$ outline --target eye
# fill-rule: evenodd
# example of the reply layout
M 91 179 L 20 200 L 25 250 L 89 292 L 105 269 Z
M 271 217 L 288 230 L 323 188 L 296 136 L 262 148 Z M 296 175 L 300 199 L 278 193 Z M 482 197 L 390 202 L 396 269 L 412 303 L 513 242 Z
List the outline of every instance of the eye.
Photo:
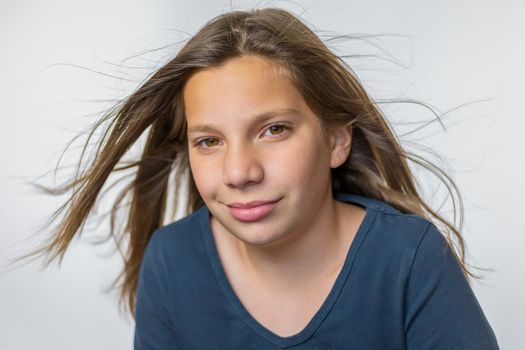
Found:
M 282 124 L 274 124 L 265 130 L 270 131 L 271 135 L 276 136 L 284 134 L 289 128 L 286 125 Z M 272 133 L 274 132 L 277 132 L 277 134 Z M 283 131 L 280 131 L 281 130 Z
M 273 124 L 264 131 L 270 131 L 270 136 L 276 136 L 273 138 L 278 138 L 283 137 L 290 128 L 283 124 Z M 209 149 L 217 145 L 218 145 L 219 140 L 215 138 L 211 137 L 206 137 L 206 138 L 195 141 L 195 146 L 205 149 Z
M 200 146 L 204 148 L 209 148 L 214 146 L 217 144 L 218 140 L 214 138 L 209 137 L 204 139 L 203 139 L 196 142 L 195 146 Z M 207 141 L 212 141 L 211 143 Z M 204 144 L 205 146 L 203 147 L 202 145 Z

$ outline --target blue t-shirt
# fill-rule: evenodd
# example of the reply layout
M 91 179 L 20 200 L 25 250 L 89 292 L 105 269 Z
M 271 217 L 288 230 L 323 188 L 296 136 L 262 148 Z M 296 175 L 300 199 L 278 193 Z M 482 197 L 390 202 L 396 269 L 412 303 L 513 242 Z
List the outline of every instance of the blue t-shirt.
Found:
M 394 349 L 450 349 L 472 350 L 499 349 L 495 335 L 461 269 L 444 238 L 433 223 L 417 215 L 404 214 L 385 202 L 353 194 L 336 193 L 334 199 L 359 205 L 366 209 L 366 215 L 357 232 L 348 252 L 343 266 L 330 292 L 322 305 L 302 331 L 292 336 L 281 337 L 266 328 L 248 313 L 231 287 L 221 263 L 209 223 L 210 213 L 205 204 L 190 215 L 155 231 L 148 244 L 141 264 L 138 283 L 134 340 L 134 350 L 171 349 L 240 349 L 244 350 L 297 349 L 353 349 L 357 350 Z

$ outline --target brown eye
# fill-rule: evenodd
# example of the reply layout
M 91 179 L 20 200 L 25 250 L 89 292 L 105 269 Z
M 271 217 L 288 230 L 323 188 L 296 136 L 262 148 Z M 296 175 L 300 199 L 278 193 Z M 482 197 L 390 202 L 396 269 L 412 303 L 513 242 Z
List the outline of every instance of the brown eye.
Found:
M 203 140 L 206 144 L 206 146 L 211 147 L 216 145 L 217 144 L 213 142 L 217 142 L 217 139 L 212 138 L 208 138 L 204 140 Z M 210 140 L 212 141 L 211 144 L 207 141 L 211 141 Z
M 279 135 L 280 133 L 278 131 L 282 129 L 284 130 L 284 127 L 279 125 L 275 125 L 270 127 L 271 132 L 276 131 L 277 131 Z
M 196 141 L 196 145 L 205 148 L 213 147 L 213 146 L 217 145 L 218 140 L 214 138 L 205 138 L 207 139 L 203 139 L 197 142 Z
M 277 136 L 282 134 L 288 129 L 285 125 L 279 124 L 274 124 L 267 129 L 271 134 Z

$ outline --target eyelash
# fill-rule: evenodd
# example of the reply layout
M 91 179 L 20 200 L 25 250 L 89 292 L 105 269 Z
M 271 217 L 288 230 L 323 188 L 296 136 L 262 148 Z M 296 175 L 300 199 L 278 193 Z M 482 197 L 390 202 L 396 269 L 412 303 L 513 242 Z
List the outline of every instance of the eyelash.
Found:
M 284 129 L 282 133 L 277 135 L 271 135 L 276 137 L 273 137 L 279 139 L 283 137 L 284 137 L 291 128 L 284 124 L 281 124 L 277 123 L 275 124 L 270 125 L 264 130 L 266 131 L 273 127 L 281 127 Z M 201 145 L 204 141 L 212 139 L 212 140 L 216 140 L 216 138 L 210 137 L 206 137 L 195 141 L 194 147 L 198 147 L 206 149 L 210 149 L 214 146 L 209 147 L 201 146 Z

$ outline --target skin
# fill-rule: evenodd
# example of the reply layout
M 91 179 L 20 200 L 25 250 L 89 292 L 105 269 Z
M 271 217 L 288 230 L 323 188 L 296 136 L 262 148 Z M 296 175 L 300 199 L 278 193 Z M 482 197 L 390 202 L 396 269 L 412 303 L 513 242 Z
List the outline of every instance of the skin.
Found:
M 232 276 L 248 276 L 243 284 L 261 287 L 271 295 L 295 295 L 294 291 L 317 290 L 316 285 L 338 274 L 354 235 L 364 215 L 364 208 L 334 200 L 331 191 L 330 169 L 340 166 L 350 154 L 351 132 L 348 127 L 331 128 L 328 137 L 324 137 L 317 117 L 294 86 L 286 70 L 274 62 L 255 56 L 245 56 L 229 60 L 222 66 L 201 70 L 191 76 L 184 86 L 183 96 L 188 127 L 188 139 L 190 167 L 198 190 L 211 214 L 210 225 L 223 262 Z M 232 216 L 227 205 L 234 202 L 247 202 L 255 200 L 273 200 L 281 198 L 274 210 L 263 219 L 255 222 L 242 222 Z M 260 113 L 293 107 L 298 113 L 280 115 L 268 120 L 254 121 L 251 117 Z M 190 131 L 193 127 L 204 124 L 210 126 L 215 130 L 201 131 Z M 274 124 L 286 125 L 289 129 L 277 126 L 270 128 Z

